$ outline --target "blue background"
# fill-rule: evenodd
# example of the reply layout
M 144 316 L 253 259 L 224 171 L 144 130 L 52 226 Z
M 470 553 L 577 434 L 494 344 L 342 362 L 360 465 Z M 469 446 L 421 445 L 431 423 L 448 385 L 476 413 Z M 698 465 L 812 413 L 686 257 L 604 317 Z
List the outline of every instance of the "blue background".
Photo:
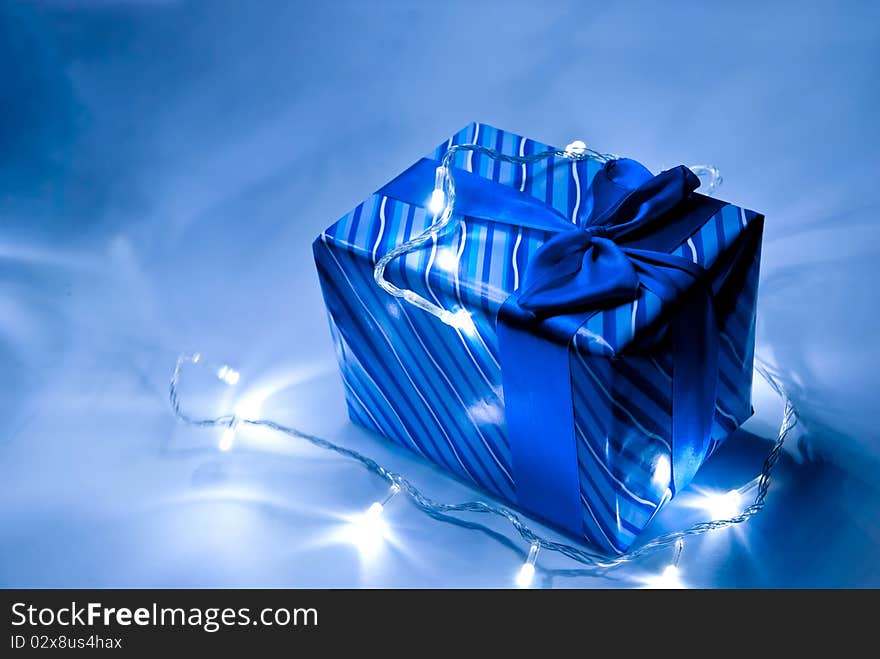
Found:
M 453 132 L 475 119 L 560 146 L 578 137 L 599 150 L 634 156 L 652 168 L 707 162 L 720 166 L 726 180 L 720 196 L 767 214 L 759 310 L 758 355 L 779 369 L 802 414 L 801 430 L 779 469 L 767 511 L 747 525 L 688 542 L 680 568 L 690 586 L 880 586 L 880 434 L 875 418 L 880 362 L 876 341 L 880 187 L 876 184 L 880 90 L 880 8 L 872 2 L 749 3 L 473 2 L 215 2 L 60 1 L 4 3 L 0 9 L 0 478 L 0 585 L 34 586 L 511 586 L 523 548 L 497 542 L 485 534 L 431 521 L 400 499 L 386 510 L 395 537 L 371 557 L 339 538 L 345 517 L 383 496 L 384 486 L 357 466 L 267 432 L 243 431 L 229 454 L 216 451 L 217 433 L 178 426 L 166 402 L 168 376 L 179 351 L 196 350 L 241 370 L 241 384 L 228 391 L 192 376 L 185 399 L 211 415 L 235 405 L 358 448 L 403 472 L 442 500 L 472 498 L 474 492 L 348 423 L 311 255 L 310 241 L 327 225 Z M 768 388 L 756 380 L 755 416 L 698 475 L 697 486 L 727 490 L 756 474 L 782 408 Z M 669 560 L 663 555 L 602 577 L 542 572 L 539 583 L 556 586 L 637 586 Z M 654 520 L 649 535 L 704 518 L 684 495 Z M 543 553 L 539 565 L 566 570 L 573 565 Z

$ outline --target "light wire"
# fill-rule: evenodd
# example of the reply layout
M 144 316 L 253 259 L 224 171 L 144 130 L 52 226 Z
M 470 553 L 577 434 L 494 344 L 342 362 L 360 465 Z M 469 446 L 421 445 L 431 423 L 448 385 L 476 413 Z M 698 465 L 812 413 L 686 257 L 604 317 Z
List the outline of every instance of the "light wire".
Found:
M 784 400 L 783 419 L 776 439 L 758 478 L 758 489 L 754 502 L 739 514 L 728 519 L 700 522 L 684 530 L 671 532 L 657 537 L 631 551 L 610 557 L 590 548 L 556 541 L 540 535 L 522 520 L 519 515 L 504 506 L 480 500 L 457 503 L 440 502 L 426 495 L 406 477 L 385 467 L 366 455 L 316 435 L 267 419 L 248 419 L 232 414 L 203 418 L 195 417 L 184 411 L 179 394 L 180 377 L 185 366 L 204 363 L 200 353 L 182 354 L 177 360 L 169 386 L 169 400 L 175 416 L 178 420 L 192 426 L 229 428 L 241 425 L 264 427 L 358 462 L 369 471 L 386 480 L 390 486 L 397 486 L 419 510 L 437 520 L 451 522 L 448 515 L 458 513 L 478 513 L 492 515 L 506 520 L 528 545 L 559 554 L 591 568 L 611 569 L 655 553 L 687 538 L 745 522 L 764 508 L 773 470 L 779 460 L 786 438 L 797 423 L 796 413 L 781 384 L 763 364 L 756 365 L 756 369 Z
M 446 503 L 432 499 L 401 474 L 392 471 L 359 452 L 313 434 L 266 419 L 249 419 L 230 414 L 209 418 L 196 418 L 184 412 L 178 391 L 180 377 L 183 366 L 204 362 L 199 352 L 179 356 L 172 375 L 169 390 L 170 403 L 177 419 L 192 426 L 236 428 L 239 424 L 264 427 L 354 460 L 404 493 L 418 509 L 435 519 L 449 523 L 460 521 L 454 513 L 476 513 L 492 515 L 506 520 L 530 547 L 530 561 L 539 549 L 558 553 L 589 568 L 612 569 L 642 558 L 674 545 L 676 563 L 685 539 L 745 522 L 764 508 L 773 470 L 779 460 L 785 440 L 797 423 L 796 412 L 782 385 L 765 364 L 759 362 L 755 368 L 784 402 L 783 418 L 775 441 L 757 479 L 757 493 L 753 503 L 731 518 L 701 522 L 683 530 L 663 534 L 628 552 L 610 556 L 589 548 L 556 541 L 538 534 L 514 512 L 505 506 L 478 500 L 459 503 Z M 565 150 L 548 150 L 525 156 L 506 155 L 490 148 L 474 144 L 453 145 L 448 148 L 437 171 L 437 183 L 441 188 L 444 205 L 429 227 L 415 237 L 393 248 L 377 261 L 374 268 L 374 279 L 383 290 L 437 317 L 447 324 L 454 325 L 454 313 L 433 303 L 411 290 L 398 288 L 384 277 L 387 265 L 395 259 L 419 248 L 433 238 L 437 238 L 453 227 L 455 187 L 451 164 L 458 152 L 477 152 L 500 161 L 523 165 L 560 157 L 574 162 L 590 159 L 606 162 L 615 156 L 597 152 L 578 141 L 568 145 Z M 696 175 L 710 178 L 706 193 L 711 194 L 720 184 L 722 179 L 717 168 L 705 165 L 691 166 Z
M 505 154 L 494 149 L 476 144 L 453 145 L 448 148 L 438 168 L 434 194 L 444 201 L 442 209 L 434 215 L 432 222 L 423 232 L 391 249 L 375 262 L 373 274 L 375 282 L 387 293 L 435 316 L 448 325 L 456 326 L 455 313 L 432 302 L 411 289 L 401 288 L 386 279 L 385 274 L 388 265 L 396 259 L 420 248 L 431 239 L 438 239 L 455 226 L 454 206 L 456 194 L 452 163 L 458 153 L 471 152 L 483 154 L 495 160 L 520 165 L 532 164 L 553 158 L 560 158 L 574 162 L 593 160 L 604 163 L 617 157 L 611 154 L 600 153 L 587 147 L 582 141 L 574 141 L 563 150 L 557 149 L 545 150 L 534 154 L 519 156 Z M 710 165 L 693 165 L 689 168 L 699 177 L 709 178 L 705 194 L 710 195 L 723 181 L 718 169 Z

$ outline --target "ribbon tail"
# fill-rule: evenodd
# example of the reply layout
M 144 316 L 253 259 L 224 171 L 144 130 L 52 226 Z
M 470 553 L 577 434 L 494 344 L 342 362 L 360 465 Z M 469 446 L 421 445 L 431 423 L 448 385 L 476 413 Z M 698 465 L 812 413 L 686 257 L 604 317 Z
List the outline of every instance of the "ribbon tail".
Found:
M 512 295 L 499 311 L 497 329 L 504 396 L 507 437 L 510 447 L 517 502 L 520 506 L 579 537 L 583 535 L 583 513 L 581 504 L 570 365 L 569 336 L 557 341 L 549 339 L 538 330 L 539 321 L 523 322 L 529 314 L 518 306 Z
M 711 445 L 711 434 L 714 421 L 718 369 L 719 331 L 711 293 L 706 286 L 700 286 L 701 290 L 686 301 L 673 319 L 671 328 L 674 360 L 673 376 L 672 453 L 672 477 L 674 493 L 681 491 L 692 479 L 707 456 Z

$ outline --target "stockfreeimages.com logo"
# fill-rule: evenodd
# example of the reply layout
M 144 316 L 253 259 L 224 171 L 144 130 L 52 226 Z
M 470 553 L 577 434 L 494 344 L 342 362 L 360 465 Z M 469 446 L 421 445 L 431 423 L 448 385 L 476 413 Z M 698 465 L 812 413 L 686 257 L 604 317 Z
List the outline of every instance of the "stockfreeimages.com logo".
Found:
M 53 608 L 49 607 L 39 608 L 23 602 L 12 604 L 12 625 L 38 627 L 58 626 L 67 627 L 88 627 L 171 626 L 200 628 L 212 634 L 223 627 L 240 626 L 318 626 L 318 614 L 315 608 L 264 608 L 254 615 L 250 608 L 190 607 L 161 607 L 154 603 L 149 607 L 130 608 L 126 607 L 106 607 L 94 601 L 83 605 L 73 602 L 68 606 Z

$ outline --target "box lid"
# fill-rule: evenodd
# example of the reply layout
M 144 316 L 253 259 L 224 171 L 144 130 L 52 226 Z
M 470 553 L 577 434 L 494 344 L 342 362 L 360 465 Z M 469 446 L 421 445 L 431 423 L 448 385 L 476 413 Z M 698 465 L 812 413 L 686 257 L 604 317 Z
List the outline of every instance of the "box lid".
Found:
M 518 288 L 528 261 L 553 234 L 537 228 L 522 227 L 456 214 L 457 228 L 390 263 L 385 276 L 400 288 L 409 288 L 447 308 L 461 307 L 494 319 L 503 303 Z M 469 152 L 457 156 L 454 166 L 537 198 L 573 221 L 586 200 L 590 184 L 604 164 L 598 160 L 573 161 L 557 159 L 522 165 L 497 161 L 484 154 Z M 385 186 L 327 229 L 320 239 L 365 258 L 371 267 L 390 249 L 422 233 L 431 223 L 434 215 L 427 210 L 427 198 L 422 206 L 405 202 L 381 193 Z M 644 334 L 645 327 L 662 328 L 664 308 L 659 298 L 642 286 L 636 299 L 595 313 L 577 330 L 578 346 L 594 354 L 613 355 L 626 349 Z M 722 201 L 713 204 L 711 217 L 669 252 L 688 259 L 711 270 L 759 214 Z M 479 123 L 472 123 L 438 146 L 427 158 L 440 162 L 450 145 L 472 143 L 488 147 L 509 155 L 530 155 L 554 147 Z

